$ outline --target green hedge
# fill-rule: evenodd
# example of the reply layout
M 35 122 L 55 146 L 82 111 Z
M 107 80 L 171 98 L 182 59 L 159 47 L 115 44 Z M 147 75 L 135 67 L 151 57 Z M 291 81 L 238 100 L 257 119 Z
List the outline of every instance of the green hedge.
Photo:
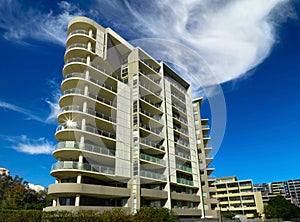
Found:
M 0 210 L 0 222 L 121 222 L 158 222 L 177 222 L 178 220 L 177 216 L 172 212 L 167 209 L 163 208 L 143 208 L 133 215 L 127 214 L 124 210 L 116 208 L 112 210 L 101 213 L 94 211 L 80 211 L 75 213 L 68 211 L 55 211 L 47 212 L 35 210 Z

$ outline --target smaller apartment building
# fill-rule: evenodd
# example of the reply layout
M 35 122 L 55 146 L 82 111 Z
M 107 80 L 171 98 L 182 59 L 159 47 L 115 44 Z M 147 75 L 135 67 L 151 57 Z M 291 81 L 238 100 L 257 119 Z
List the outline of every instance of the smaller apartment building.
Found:
M 215 184 L 217 190 L 216 195 L 217 200 L 218 198 L 219 204 L 219 209 L 223 212 L 230 211 L 236 215 L 245 215 L 249 218 L 253 217 L 255 212 L 262 214 L 263 212 L 263 205 L 262 201 L 261 192 L 253 192 L 253 185 L 251 180 L 238 180 L 234 175 L 229 177 L 221 178 L 216 179 Z

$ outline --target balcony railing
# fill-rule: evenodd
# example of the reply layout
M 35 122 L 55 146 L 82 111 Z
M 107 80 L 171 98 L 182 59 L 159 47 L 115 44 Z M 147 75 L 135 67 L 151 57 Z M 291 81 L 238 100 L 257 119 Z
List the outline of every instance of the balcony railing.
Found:
M 182 107 L 178 104 L 174 102 L 172 102 L 172 105 L 184 113 L 186 113 L 186 109 Z
M 186 93 L 186 89 L 180 84 L 176 82 L 176 81 L 169 77 L 165 76 L 164 78 L 168 80 L 174 87 L 175 85 L 175 88 L 179 90 L 185 94 Z
M 193 186 L 193 181 L 182 178 L 177 178 L 177 183 L 179 183 L 187 185 Z
M 87 80 L 89 80 L 94 83 L 95 83 L 100 86 L 105 88 L 114 92 L 117 92 L 117 89 L 108 85 L 107 86 L 104 82 L 103 84 L 102 82 L 91 77 Z M 74 72 L 72 73 L 70 73 L 64 76 L 65 80 L 66 79 L 74 77 L 85 79 L 85 75 L 84 73 Z
M 102 119 L 108 120 L 108 121 L 116 123 L 116 119 L 99 112 L 97 112 L 93 109 L 89 108 L 88 107 L 86 113 L 87 113 L 94 116 L 98 117 Z M 76 111 L 83 112 L 83 108 L 82 106 L 74 105 L 69 105 L 71 106 L 66 106 L 62 107 L 62 108 L 63 113 L 65 111 Z
M 68 59 L 65 63 L 65 65 L 70 63 L 73 62 L 79 62 L 87 64 L 85 63 L 87 63 L 87 59 L 83 58 L 70 58 L 72 59 Z
M 173 117 L 181 122 L 185 123 L 186 124 L 187 124 L 187 120 L 184 118 L 178 115 L 173 113 Z
M 154 72 L 158 73 L 159 71 L 159 69 L 154 68 L 156 67 L 151 66 L 151 64 L 146 62 L 146 60 L 142 59 L 139 60 L 141 61 L 147 66 L 153 70 Z
M 185 98 L 181 96 L 177 93 L 173 91 L 171 91 L 171 94 L 185 104 Z
M 90 50 L 93 52 L 95 52 L 95 49 L 91 47 L 90 49 L 89 49 L 87 44 L 86 44 L 74 43 L 76 44 L 72 44 L 65 50 L 68 50 L 74 48 L 81 48 L 85 49 Z
M 146 111 L 147 110 L 140 109 L 140 112 L 148 116 L 149 117 L 154 119 L 159 122 L 163 124 L 161 117 L 162 116 L 154 115 L 152 114 Z
M 66 141 L 64 142 L 60 142 L 56 145 L 55 150 L 66 149 L 64 148 L 71 149 L 77 149 L 84 150 L 88 151 L 102 154 L 111 156 L 115 156 L 115 150 L 109 149 L 105 147 L 95 145 L 86 143 L 78 143 L 74 141 Z
M 166 164 L 165 160 L 155 157 L 142 153 L 141 152 L 140 157 L 141 159 L 156 163 L 163 165 L 167 165 Z
M 99 129 L 92 126 L 87 125 L 84 130 L 80 127 L 82 126 L 78 124 L 74 124 L 74 126 L 67 126 L 59 125 L 56 130 L 57 132 L 66 129 L 76 129 L 86 131 L 95 134 L 114 139 L 116 138 L 116 134 Z
M 164 146 L 163 146 L 159 143 L 157 143 L 147 140 L 143 138 L 140 138 L 140 142 L 143 144 L 156 148 L 164 151 L 165 150 Z
M 111 101 L 106 99 L 99 96 L 97 96 L 91 93 L 88 93 L 88 97 L 95 99 L 101 102 L 116 108 L 116 104 Z M 84 91 L 80 89 L 74 88 L 73 89 L 69 89 L 64 91 L 63 93 L 64 95 L 71 94 L 75 94 L 84 95 Z
M 142 74 L 153 82 L 159 85 L 160 84 L 160 80 L 157 80 L 151 77 L 151 75 L 154 75 L 152 74 L 148 74 L 142 70 L 140 68 L 139 72 L 142 73 Z
M 140 97 L 141 99 L 147 103 L 153 106 L 162 111 L 162 109 L 161 105 L 153 102 L 145 97 L 141 96 Z
M 158 97 L 162 99 L 162 97 L 161 97 L 159 92 L 156 91 L 150 87 L 143 83 L 140 83 L 140 87 L 141 86 L 149 91 L 154 94 Z
M 176 164 L 176 168 L 187 172 L 192 173 L 192 168 L 190 168 L 190 167 L 178 164 Z
M 174 140 L 174 142 L 186 147 L 189 147 L 189 142 L 185 140 L 181 139 L 180 139 L 177 137 L 175 137 Z
M 161 174 L 148 171 L 143 170 L 139 171 L 141 172 L 141 176 L 155 179 L 160 180 L 162 180 L 166 181 L 167 179 L 167 177 L 165 175 Z
M 177 151 L 175 151 L 175 153 L 176 155 L 184 158 L 190 160 L 191 158 L 192 157 L 188 154 Z
M 114 168 L 100 165 L 85 163 L 81 163 L 74 161 L 59 161 L 61 162 L 54 163 L 52 166 L 51 171 L 63 169 L 71 169 L 88 171 L 100 173 L 111 174 L 111 175 L 115 174 L 115 170 Z
M 153 128 L 143 123 L 140 123 L 140 127 L 147 130 L 152 132 L 160 136 L 163 136 L 161 130 L 159 130 L 155 128 Z
M 175 125 L 174 126 L 173 125 L 174 129 L 186 135 L 188 135 L 188 130 L 186 130 L 182 128 Z
M 72 31 L 69 35 L 70 36 L 77 34 L 83 34 L 89 36 L 89 32 L 85 30 L 76 30 Z M 94 38 L 96 37 L 93 33 L 91 37 Z

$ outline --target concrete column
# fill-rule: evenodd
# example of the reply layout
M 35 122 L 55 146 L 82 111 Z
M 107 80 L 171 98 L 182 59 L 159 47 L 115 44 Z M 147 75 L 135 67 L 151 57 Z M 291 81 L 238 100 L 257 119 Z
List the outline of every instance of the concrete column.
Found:
M 79 156 L 79 163 L 82 163 L 83 161 L 83 155 L 81 153 Z
M 92 29 L 90 29 L 89 32 L 89 37 L 92 37 L 93 35 Z
M 91 42 L 88 42 L 87 49 L 90 50 L 91 50 Z
M 52 201 L 52 205 L 53 207 L 57 206 L 57 201 L 55 200 Z
M 81 183 L 82 175 L 80 174 L 78 174 L 77 179 L 77 183 L 81 184 L 79 183 Z
M 83 112 L 86 113 L 87 111 L 87 102 L 85 100 L 83 103 Z
M 85 79 L 89 79 L 89 70 L 86 70 L 85 75 L 86 73 L 85 78 Z
M 87 56 L 87 64 L 90 65 L 90 56 Z
M 88 86 L 86 84 L 84 87 L 84 95 L 87 96 L 88 96 Z
M 82 120 L 81 126 L 81 130 L 85 130 L 86 128 L 86 120 L 84 117 Z
M 79 206 L 80 202 L 80 195 L 76 195 L 75 202 L 75 206 Z

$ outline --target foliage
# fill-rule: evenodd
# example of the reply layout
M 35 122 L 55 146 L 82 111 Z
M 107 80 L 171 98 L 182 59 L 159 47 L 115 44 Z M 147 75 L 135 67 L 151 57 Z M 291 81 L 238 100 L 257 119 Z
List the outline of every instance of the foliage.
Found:
M 19 221 L 26 222 L 33 222 L 37 221 L 46 222 L 110 222 L 172 222 L 178 221 L 177 217 L 171 212 L 167 209 L 163 208 L 143 208 L 134 215 L 128 214 L 123 210 L 115 208 L 111 210 L 101 213 L 94 211 L 82 211 L 76 212 L 68 211 L 50 211 L 50 212 L 31 210 L 0 210 L 0 221 L 11 222 Z
M 149 207 L 147 208 L 143 208 L 137 212 L 134 216 L 134 221 L 141 222 L 145 221 L 150 222 L 173 222 L 178 221 L 178 219 L 176 215 L 171 211 L 165 208 L 157 208 Z
M 277 197 L 270 199 L 267 206 L 265 208 L 265 212 L 264 212 L 267 218 L 281 218 L 285 220 L 288 220 L 292 218 L 299 218 L 300 216 L 300 208 L 297 207 L 288 201 L 283 197 L 281 196 L 277 196 Z
M 222 217 L 227 218 L 228 218 L 232 219 L 235 215 L 235 214 L 228 210 L 226 212 L 222 212 Z
M 36 192 L 36 191 L 29 188 L 28 183 L 21 178 L 17 174 L 14 178 L 9 175 L 0 175 L 0 209 L 7 209 L 18 210 L 27 209 L 42 210 L 46 206 L 47 200 L 47 192 L 45 191 Z

